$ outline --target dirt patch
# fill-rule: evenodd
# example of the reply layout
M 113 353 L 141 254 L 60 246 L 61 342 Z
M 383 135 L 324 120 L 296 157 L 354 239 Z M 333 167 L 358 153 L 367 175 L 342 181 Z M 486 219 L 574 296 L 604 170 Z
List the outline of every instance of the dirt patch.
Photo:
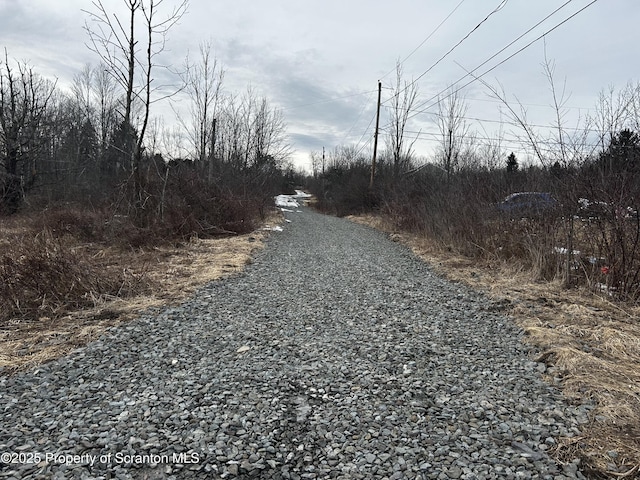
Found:
M 553 454 L 561 463 L 580 457 L 583 470 L 596 478 L 640 478 L 640 308 L 617 303 L 584 289 L 565 289 L 560 282 L 536 282 L 530 272 L 510 264 L 475 260 L 456 254 L 422 236 L 398 231 L 382 217 L 369 215 L 347 217 L 353 221 L 384 231 L 394 240 L 409 246 L 415 254 L 429 263 L 436 272 L 451 280 L 463 283 L 486 293 L 492 300 L 491 308 L 502 311 L 513 318 L 526 334 L 526 339 L 538 354 L 536 360 L 548 365 L 545 373 L 547 381 L 560 387 L 568 398 L 578 401 L 593 401 L 597 407 L 591 411 L 590 423 L 581 426 L 582 436 L 560 442 Z
M 60 317 L 43 316 L 35 320 L 14 319 L 0 328 L 0 372 L 8 374 L 28 369 L 40 364 L 65 355 L 98 338 L 106 329 L 136 318 L 145 310 L 176 304 L 188 298 L 198 288 L 211 281 L 240 272 L 250 262 L 257 251 L 263 247 L 269 231 L 260 229 L 249 234 L 217 239 L 194 239 L 181 245 L 127 251 L 117 248 L 102 248 L 93 244 L 80 245 L 85 256 L 90 255 L 100 262 L 103 268 L 127 270 L 127 276 L 142 279 L 145 284 L 144 293 L 132 298 L 102 297 L 93 299 L 93 307 L 70 312 Z M 281 216 L 274 214 L 265 225 L 275 225 L 281 223 Z

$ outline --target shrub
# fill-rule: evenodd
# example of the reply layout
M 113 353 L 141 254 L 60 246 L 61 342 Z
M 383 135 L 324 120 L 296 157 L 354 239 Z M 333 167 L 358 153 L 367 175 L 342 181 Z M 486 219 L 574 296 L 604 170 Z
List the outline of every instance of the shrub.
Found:
M 44 230 L 34 236 L 16 234 L 5 240 L 5 247 L 0 257 L 0 320 L 3 324 L 12 319 L 21 318 L 36 319 L 42 317 L 57 316 L 67 311 L 95 305 L 96 301 L 105 296 L 124 296 L 134 293 L 139 286 L 137 280 L 123 271 L 108 271 L 64 243 L 63 239 L 55 237 L 50 230 Z

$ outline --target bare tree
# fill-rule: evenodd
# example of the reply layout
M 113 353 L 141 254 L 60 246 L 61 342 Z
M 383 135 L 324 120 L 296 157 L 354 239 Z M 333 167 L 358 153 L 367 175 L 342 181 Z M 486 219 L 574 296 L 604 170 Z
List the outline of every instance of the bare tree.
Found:
M 507 97 L 502 86 L 498 89 L 470 72 L 467 73 L 483 84 L 491 93 L 493 97 L 499 100 L 506 107 L 508 116 L 512 124 L 519 127 L 525 133 L 522 141 L 530 146 L 536 158 L 543 166 L 548 167 L 554 165 L 566 168 L 578 164 L 594 152 L 594 148 L 589 146 L 590 127 L 592 123 L 591 119 L 578 118 L 574 127 L 567 126 L 568 104 L 569 96 L 566 92 L 566 81 L 559 90 L 555 78 L 555 63 L 548 58 L 545 50 L 545 55 L 542 67 L 550 89 L 553 103 L 554 115 L 550 133 L 541 133 L 538 127 L 530 122 L 527 117 L 527 111 L 522 102 L 515 98 L 518 107 L 514 107 Z
M 278 166 L 289 157 L 291 150 L 286 133 L 286 124 L 281 111 L 271 106 L 266 98 L 257 96 L 251 87 L 242 96 L 234 95 L 225 97 L 224 106 L 221 110 L 217 124 L 217 136 L 216 147 L 219 158 L 224 162 L 231 165 L 238 170 L 246 170 L 257 164 L 268 160 Z
M 118 16 L 109 12 L 102 0 L 93 0 L 94 11 L 85 11 L 94 25 L 84 24 L 90 40 L 88 47 L 100 56 L 108 71 L 125 92 L 122 112 L 122 134 L 131 137 L 124 145 L 134 147 L 123 153 L 130 158 L 130 166 L 134 179 L 134 193 L 136 206 L 142 203 L 142 182 L 140 165 L 142 157 L 145 134 L 148 125 L 153 93 L 157 92 L 160 86 L 152 86 L 154 67 L 158 67 L 157 57 L 164 51 L 167 33 L 180 19 L 186 10 L 188 0 L 183 0 L 175 6 L 163 18 L 158 18 L 158 11 L 166 0 L 123 0 L 128 12 L 126 23 Z M 142 109 L 142 120 L 135 126 L 132 117 L 134 101 L 139 101 Z M 136 35 L 136 28 L 141 22 L 144 28 L 144 35 Z M 141 36 L 146 40 L 143 45 L 139 40 Z
M 628 93 L 629 101 L 628 103 L 630 112 L 630 127 L 636 132 L 640 132 L 640 82 L 634 83 L 636 84 L 629 83 L 626 89 Z
M 310 157 L 311 169 L 313 177 L 316 178 L 323 172 L 324 168 L 323 161 L 324 163 L 324 152 L 315 151 L 315 150 L 310 153 Z
M 468 110 L 468 105 L 463 95 L 457 87 L 453 86 L 448 94 L 443 98 L 438 98 L 438 125 L 441 136 L 441 141 L 439 157 L 439 163 L 446 173 L 448 179 L 454 174 L 463 162 L 463 158 L 466 153 L 465 150 L 468 144 L 468 139 L 470 132 L 470 125 L 465 117 Z
M 579 164 L 594 151 L 588 147 L 588 138 L 590 131 L 590 119 L 578 118 L 574 127 L 567 126 L 569 110 L 567 106 L 570 96 L 566 91 L 566 78 L 559 90 L 555 77 L 555 62 L 547 57 L 545 43 L 543 70 L 544 75 L 547 79 L 552 97 L 555 117 L 552 126 L 552 134 L 548 140 L 548 151 L 552 153 L 550 160 L 556 165 L 566 168 Z
M 93 89 L 95 70 L 90 64 L 86 64 L 80 72 L 74 76 L 71 91 L 75 103 L 79 108 L 83 117 L 86 119 L 91 119 L 93 115 Z
M 504 125 L 500 122 L 498 130 L 494 133 L 490 133 L 481 126 L 485 137 L 485 141 L 481 145 L 478 150 L 478 156 L 483 165 L 481 166 L 489 171 L 497 170 L 504 167 L 504 159 L 506 155 L 503 145 L 504 139 Z
M 360 162 L 364 162 L 364 157 L 361 156 L 356 146 L 352 145 L 340 145 L 327 152 L 327 163 L 330 168 L 343 169 L 348 168 Z
M 636 84 L 629 83 L 618 91 L 613 85 L 607 89 L 600 92 L 596 106 L 596 112 L 592 119 L 592 121 L 599 135 L 598 144 L 601 150 L 605 150 L 615 135 L 624 129 L 629 128 L 635 131 L 640 131 L 640 83 Z
M 109 137 L 114 130 L 117 122 L 116 117 L 116 112 L 117 100 L 116 93 L 117 85 L 103 64 L 100 64 L 94 71 L 92 89 L 96 104 L 96 114 L 95 125 L 99 140 L 101 162 L 105 162 L 105 157 L 109 142 Z
M 222 85 L 224 75 L 224 71 L 215 57 L 212 58 L 210 41 L 200 44 L 200 54 L 199 63 L 193 63 L 187 58 L 185 64 L 185 71 L 182 76 L 185 84 L 185 91 L 190 100 L 189 110 L 190 118 L 187 122 L 178 114 L 179 121 L 186 132 L 194 150 L 195 157 L 202 167 L 206 166 L 209 179 L 212 177 L 216 134 L 217 118 L 220 109 Z
M 40 145 L 42 124 L 47 110 L 47 106 L 55 91 L 55 84 L 40 77 L 25 63 L 18 63 L 14 66 L 9 60 L 6 49 L 4 62 L 0 64 L 0 158 L 2 170 L 0 174 L 0 207 L 10 214 L 16 213 L 24 198 L 24 192 L 34 185 L 37 169 L 37 155 Z
M 291 152 L 291 148 L 287 140 L 286 131 L 286 123 L 282 111 L 271 106 L 266 98 L 262 97 L 257 105 L 252 122 L 254 133 L 254 141 L 253 148 L 255 161 L 259 162 L 270 156 L 278 167 L 288 158 Z
M 396 83 L 394 89 L 394 93 L 391 99 L 389 136 L 387 138 L 387 147 L 391 154 L 393 161 L 394 175 L 398 176 L 400 172 L 408 167 L 413 153 L 412 148 L 417 138 L 408 144 L 405 137 L 406 130 L 409 117 L 418 96 L 418 89 L 415 81 L 402 81 L 402 67 L 399 61 L 396 66 Z
M 243 96 L 238 113 L 241 126 L 241 139 L 243 163 L 243 167 L 246 169 L 250 166 L 252 161 L 254 160 L 252 148 L 255 144 L 254 136 L 256 133 L 254 116 L 256 111 L 259 100 L 253 87 L 250 84 Z
M 243 124 L 241 116 L 241 103 L 238 96 L 234 94 L 225 96 L 222 111 L 220 115 L 221 121 L 217 122 L 217 132 L 216 150 L 220 159 L 225 163 L 239 169 L 243 168 L 243 157 L 241 143 L 241 137 L 243 134 Z
M 519 105 L 519 112 L 514 108 L 507 98 L 504 88 L 500 84 L 500 89 L 488 83 L 481 77 L 474 75 L 472 71 L 467 71 L 467 74 L 484 85 L 490 92 L 492 96 L 501 102 L 507 109 L 507 115 L 514 125 L 521 127 L 526 137 L 524 143 L 528 143 L 532 148 L 535 156 L 543 165 L 547 165 L 543 151 L 542 141 L 539 135 L 527 119 L 527 112 L 522 103 L 515 99 Z

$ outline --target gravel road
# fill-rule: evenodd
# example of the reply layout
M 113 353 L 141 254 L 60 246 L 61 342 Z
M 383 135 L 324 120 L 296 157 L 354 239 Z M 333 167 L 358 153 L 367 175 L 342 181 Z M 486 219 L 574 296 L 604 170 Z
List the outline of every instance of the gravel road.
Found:
M 69 356 L 25 374 L 0 378 L 0 429 L 0 478 L 107 479 L 257 478 L 274 479 L 397 479 L 584 478 L 577 462 L 558 466 L 547 454 L 561 437 L 577 435 L 590 407 L 570 405 L 539 376 L 542 366 L 532 362 L 518 330 L 486 297 L 437 276 L 409 251 L 375 230 L 304 209 L 287 213 L 283 232 L 273 232 L 266 247 L 244 273 L 206 286 L 182 306 L 146 313 L 139 320 L 110 330 L 99 340 Z

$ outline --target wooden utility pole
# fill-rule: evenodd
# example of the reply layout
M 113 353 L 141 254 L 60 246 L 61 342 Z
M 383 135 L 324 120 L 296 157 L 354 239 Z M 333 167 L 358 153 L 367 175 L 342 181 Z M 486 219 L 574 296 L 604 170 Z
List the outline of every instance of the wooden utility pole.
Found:
M 372 161 L 370 183 L 369 188 L 373 189 L 375 175 L 377 152 L 378 135 L 379 125 L 380 108 L 381 100 L 381 93 L 382 85 L 380 81 L 378 83 L 378 97 L 377 104 L 376 123 L 374 137 L 374 144 Z
M 213 179 L 214 169 L 214 160 L 215 150 L 216 132 L 217 120 L 215 117 L 212 121 L 211 142 L 210 140 L 211 145 L 208 157 L 208 179 L 211 180 Z

